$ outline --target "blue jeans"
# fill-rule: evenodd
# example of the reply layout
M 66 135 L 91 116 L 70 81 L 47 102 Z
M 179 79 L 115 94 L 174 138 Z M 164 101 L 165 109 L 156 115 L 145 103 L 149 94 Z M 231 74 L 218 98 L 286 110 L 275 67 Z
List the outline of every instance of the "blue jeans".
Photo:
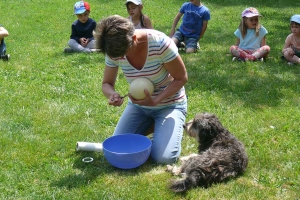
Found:
M 184 36 L 178 29 L 173 36 L 175 38 L 180 42 L 178 43 L 183 42 L 185 43 L 185 47 L 188 48 L 192 48 L 196 50 L 197 48 L 198 39 Z
M 153 135 L 152 142 L 151 156 L 155 162 L 164 164 L 168 164 L 173 163 L 177 160 L 180 155 L 181 151 L 181 143 L 183 135 L 183 125 L 185 121 L 186 117 L 187 109 L 187 101 L 159 109 L 155 109 L 143 108 L 139 106 L 129 103 L 126 107 L 119 121 L 115 130 L 114 135 L 117 135 L 131 133 L 140 134 L 144 135 L 154 124 L 154 131 Z

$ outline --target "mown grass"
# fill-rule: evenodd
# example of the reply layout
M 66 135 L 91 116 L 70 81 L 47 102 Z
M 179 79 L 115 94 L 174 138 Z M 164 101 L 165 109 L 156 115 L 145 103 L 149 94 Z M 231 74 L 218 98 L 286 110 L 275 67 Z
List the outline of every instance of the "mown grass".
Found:
M 176 195 L 168 190 L 167 185 L 172 176 L 164 171 L 166 166 L 155 164 L 150 160 L 140 167 L 132 170 L 120 170 L 110 166 L 101 153 L 89 152 L 75 152 L 76 141 L 100 142 L 111 135 L 124 107 L 116 108 L 107 105 L 107 101 L 101 91 L 101 86 L 104 64 L 104 56 L 100 54 L 75 54 L 67 55 L 62 52 L 69 38 L 71 23 L 76 19 L 72 14 L 74 1 L 3 0 L 0 4 L 2 14 L 1 23 L 9 30 L 10 35 L 6 40 L 11 58 L 10 62 L 0 62 L 0 143 L 2 155 L 0 162 L 0 199 L 7 199 L 300 199 L 299 124 L 300 113 L 299 82 L 300 66 L 287 66 L 279 57 L 286 37 L 289 33 L 289 17 L 299 12 L 300 3 L 296 1 L 262 1 L 256 0 L 202 1 L 211 11 L 211 20 L 201 44 L 201 51 L 191 55 L 180 52 L 188 70 L 189 78 L 186 88 L 189 100 L 189 109 L 187 118 L 191 119 L 197 112 L 208 111 L 216 114 L 228 129 L 244 142 L 249 156 L 249 166 L 245 174 L 237 179 L 221 184 L 217 184 L 207 189 L 199 188 L 191 190 L 186 195 Z M 238 26 L 242 10 L 250 6 L 257 7 L 263 16 L 261 22 L 268 30 L 267 42 L 272 47 L 269 59 L 264 63 L 232 63 L 227 49 L 236 42 L 233 33 Z M 174 17 L 183 2 L 176 0 L 166 1 L 152 0 L 144 0 L 144 11 L 152 20 L 155 28 L 168 34 Z M 91 17 L 97 21 L 111 14 L 127 15 L 123 1 L 89 0 L 92 10 Z M 196 151 L 197 145 L 190 137 L 184 137 L 182 155 L 187 155 Z M 118 77 L 117 90 L 126 94 L 128 87 L 121 72 Z M 80 160 L 86 156 L 91 156 L 96 160 L 92 163 L 86 164 Z

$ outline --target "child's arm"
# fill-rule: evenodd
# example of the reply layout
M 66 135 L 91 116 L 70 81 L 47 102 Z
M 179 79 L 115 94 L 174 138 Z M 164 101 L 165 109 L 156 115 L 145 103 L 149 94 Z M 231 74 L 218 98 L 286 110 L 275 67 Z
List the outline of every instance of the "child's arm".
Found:
M 261 47 L 265 45 L 266 45 L 266 37 L 265 35 L 262 39 L 260 47 L 261 45 Z
M 173 21 L 172 27 L 170 33 L 170 37 L 172 37 L 174 35 L 176 27 L 180 19 L 183 14 L 183 13 L 178 12 L 178 13 L 175 17 Z
M 9 36 L 9 34 L 7 30 L 3 27 L 0 27 L 0 40 L 1 40 L 5 37 Z
M 203 21 L 203 25 L 202 28 L 199 39 L 200 40 L 203 36 L 207 28 L 208 21 Z
M 70 39 L 74 39 L 75 40 L 79 43 L 80 43 L 80 38 L 78 36 L 76 26 L 73 24 L 72 23 L 71 30 L 71 34 Z
M 152 23 L 149 17 L 145 15 L 144 14 L 144 19 L 145 25 L 147 29 L 153 29 Z
M 293 49 L 291 48 L 290 48 L 292 43 L 291 42 L 291 35 L 290 35 L 286 38 L 285 42 L 282 52 L 283 55 L 285 52 L 288 52 L 289 55 L 293 55 L 294 53 Z
M 240 39 L 238 38 L 237 37 L 235 46 L 239 46 L 240 42 Z

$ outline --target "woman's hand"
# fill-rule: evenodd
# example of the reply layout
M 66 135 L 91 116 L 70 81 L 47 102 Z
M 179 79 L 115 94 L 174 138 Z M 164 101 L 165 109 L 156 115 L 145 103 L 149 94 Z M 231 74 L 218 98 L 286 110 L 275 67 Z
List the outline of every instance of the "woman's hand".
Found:
M 143 106 L 155 106 L 158 104 L 155 101 L 155 99 L 151 98 L 151 96 L 148 91 L 149 90 L 145 89 L 144 92 L 146 95 L 146 97 L 145 98 L 141 100 L 137 100 L 132 97 L 130 93 L 129 94 L 129 98 L 131 99 L 132 103 L 137 104 Z
M 114 106 L 120 106 L 122 105 L 124 101 L 124 97 L 121 97 L 119 93 L 113 93 L 108 99 L 108 104 Z

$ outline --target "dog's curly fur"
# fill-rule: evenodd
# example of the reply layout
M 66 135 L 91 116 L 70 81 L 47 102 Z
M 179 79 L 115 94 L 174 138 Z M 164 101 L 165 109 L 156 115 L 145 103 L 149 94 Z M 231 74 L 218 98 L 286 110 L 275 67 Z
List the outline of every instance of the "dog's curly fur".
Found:
M 214 183 L 224 181 L 242 174 L 248 166 L 248 157 L 245 151 L 244 145 L 226 129 L 222 125 L 219 120 L 214 114 L 206 113 L 201 113 L 196 115 L 194 119 L 186 123 L 184 128 L 188 135 L 195 138 L 199 142 L 198 150 L 198 154 L 194 154 L 180 159 L 183 163 L 181 167 L 167 166 L 167 171 L 171 171 L 174 175 L 185 174 L 185 178 L 180 180 L 173 180 L 169 188 L 175 192 L 185 192 L 190 189 L 198 186 L 207 187 Z

